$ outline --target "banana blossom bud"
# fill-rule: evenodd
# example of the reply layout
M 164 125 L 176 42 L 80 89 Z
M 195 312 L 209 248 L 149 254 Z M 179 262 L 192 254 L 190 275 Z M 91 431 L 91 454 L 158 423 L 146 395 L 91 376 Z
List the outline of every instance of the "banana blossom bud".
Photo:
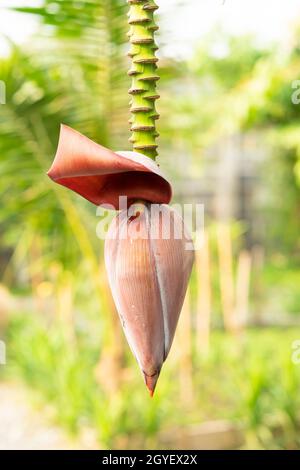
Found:
M 120 196 L 127 196 L 129 209 L 121 210 L 112 222 L 105 243 L 105 263 L 111 290 L 127 340 L 144 376 L 145 382 L 152 397 L 163 364 L 170 350 L 186 291 L 194 259 L 191 240 L 184 225 L 182 218 L 168 205 L 172 196 L 171 184 L 165 179 L 156 163 L 149 158 L 136 152 L 113 152 L 95 143 L 67 126 L 62 126 L 57 152 L 53 164 L 48 173 L 52 180 L 71 189 L 96 205 L 112 205 L 116 210 L 120 209 Z

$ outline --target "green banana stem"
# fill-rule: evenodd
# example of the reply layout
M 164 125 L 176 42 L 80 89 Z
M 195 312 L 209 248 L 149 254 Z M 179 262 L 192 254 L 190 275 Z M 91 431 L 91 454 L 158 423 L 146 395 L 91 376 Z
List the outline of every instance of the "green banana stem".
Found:
M 132 135 L 129 141 L 133 143 L 133 149 L 155 160 L 157 153 L 157 148 L 156 139 L 159 135 L 156 130 L 156 120 L 160 117 L 156 110 L 155 103 L 159 96 L 156 90 L 156 83 L 159 79 L 157 72 L 157 58 L 154 54 L 158 48 L 154 39 L 154 35 L 158 28 L 155 23 L 154 18 L 154 12 L 159 8 L 153 0 L 127 0 L 130 5 L 129 16 L 130 31 L 128 35 L 130 39 L 131 47 L 128 55 L 132 58 L 132 66 L 128 73 L 132 78 L 132 83 L 129 93 L 132 98 L 130 102 L 131 107 L 130 110 L 132 115 L 130 120 Z

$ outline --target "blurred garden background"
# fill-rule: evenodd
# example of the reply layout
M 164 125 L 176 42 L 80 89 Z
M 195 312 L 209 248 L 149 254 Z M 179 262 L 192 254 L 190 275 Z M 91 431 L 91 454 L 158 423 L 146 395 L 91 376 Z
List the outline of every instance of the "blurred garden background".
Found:
M 46 176 L 56 150 L 60 123 L 68 124 L 92 139 L 113 149 L 130 149 L 128 123 L 129 116 L 127 38 L 127 4 L 125 0 L 19 0 L 1 3 L 0 81 L 6 85 L 6 104 L 0 104 L 0 339 L 6 343 L 6 365 L 0 365 L 0 427 L 9 427 L 10 415 L 2 416 L 17 403 L 16 393 L 23 391 L 32 413 L 44 415 L 48 425 L 59 429 L 58 447 L 64 446 L 66 439 L 78 448 L 144 449 L 179 448 L 221 448 L 300 449 L 300 103 L 299 83 L 300 77 L 300 0 L 272 2 L 167 0 L 158 13 L 160 54 L 159 164 L 174 183 L 175 202 L 205 204 L 205 232 L 201 249 L 196 254 L 196 263 L 171 354 L 164 367 L 153 400 L 149 398 L 138 369 L 125 342 L 109 292 L 103 262 L 103 242 L 96 237 L 97 218 L 95 207 L 71 192 L 52 183 Z M 26 432 L 27 447 L 34 448 L 34 420 Z M 18 445 L 13 442 L 5 444 L 6 429 L 1 428 L 0 448 Z M 238 23 L 245 15 L 253 31 Z M 267 34 L 272 24 L 278 36 Z M 261 23 L 264 34 L 254 32 Z M 228 27 L 228 16 L 237 29 Z M 18 11 L 6 13 L 14 5 Z M 50 447 L 46 437 L 42 445 Z

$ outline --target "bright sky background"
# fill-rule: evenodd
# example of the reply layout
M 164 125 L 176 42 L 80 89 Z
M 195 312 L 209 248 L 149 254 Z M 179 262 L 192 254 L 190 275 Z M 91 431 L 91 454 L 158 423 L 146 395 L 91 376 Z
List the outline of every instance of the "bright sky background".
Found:
M 163 42 L 167 42 L 168 46 L 165 50 L 172 55 L 189 53 L 193 45 L 200 40 L 202 36 L 218 25 L 225 30 L 238 35 L 248 32 L 255 34 L 259 41 L 263 43 L 282 39 L 287 37 L 291 25 L 295 22 L 297 17 L 300 19 L 300 0 L 156 0 L 160 7 L 161 19 L 161 27 Z M 38 4 L 41 0 L 0 0 L 0 33 L 8 36 L 19 43 L 25 40 L 37 27 L 36 19 L 28 15 L 6 12 L 2 7 L 14 5 L 27 5 Z M 0 35 L 0 54 L 6 51 L 5 41 Z

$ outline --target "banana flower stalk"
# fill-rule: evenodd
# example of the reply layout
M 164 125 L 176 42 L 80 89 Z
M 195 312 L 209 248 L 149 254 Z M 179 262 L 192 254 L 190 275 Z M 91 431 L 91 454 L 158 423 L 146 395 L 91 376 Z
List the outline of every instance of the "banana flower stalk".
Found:
M 48 174 L 53 181 L 74 191 L 96 205 L 102 205 L 119 211 L 108 231 L 105 244 L 105 264 L 112 294 L 127 340 L 138 363 L 151 396 L 153 395 L 162 365 L 168 356 L 183 303 L 194 259 L 191 240 L 180 216 L 168 205 L 172 197 L 172 187 L 154 161 L 157 153 L 155 121 L 159 117 L 155 109 L 157 75 L 154 34 L 157 28 L 154 22 L 153 14 L 157 7 L 153 0 L 127 0 L 130 5 L 129 18 L 132 66 L 129 73 L 133 80 L 131 90 L 131 127 L 134 152 L 114 152 L 94 142 L 67 126 L 62 125 L 56 156 Z M 120 196 L 127 198 L 127 208 L 121 209 Z

